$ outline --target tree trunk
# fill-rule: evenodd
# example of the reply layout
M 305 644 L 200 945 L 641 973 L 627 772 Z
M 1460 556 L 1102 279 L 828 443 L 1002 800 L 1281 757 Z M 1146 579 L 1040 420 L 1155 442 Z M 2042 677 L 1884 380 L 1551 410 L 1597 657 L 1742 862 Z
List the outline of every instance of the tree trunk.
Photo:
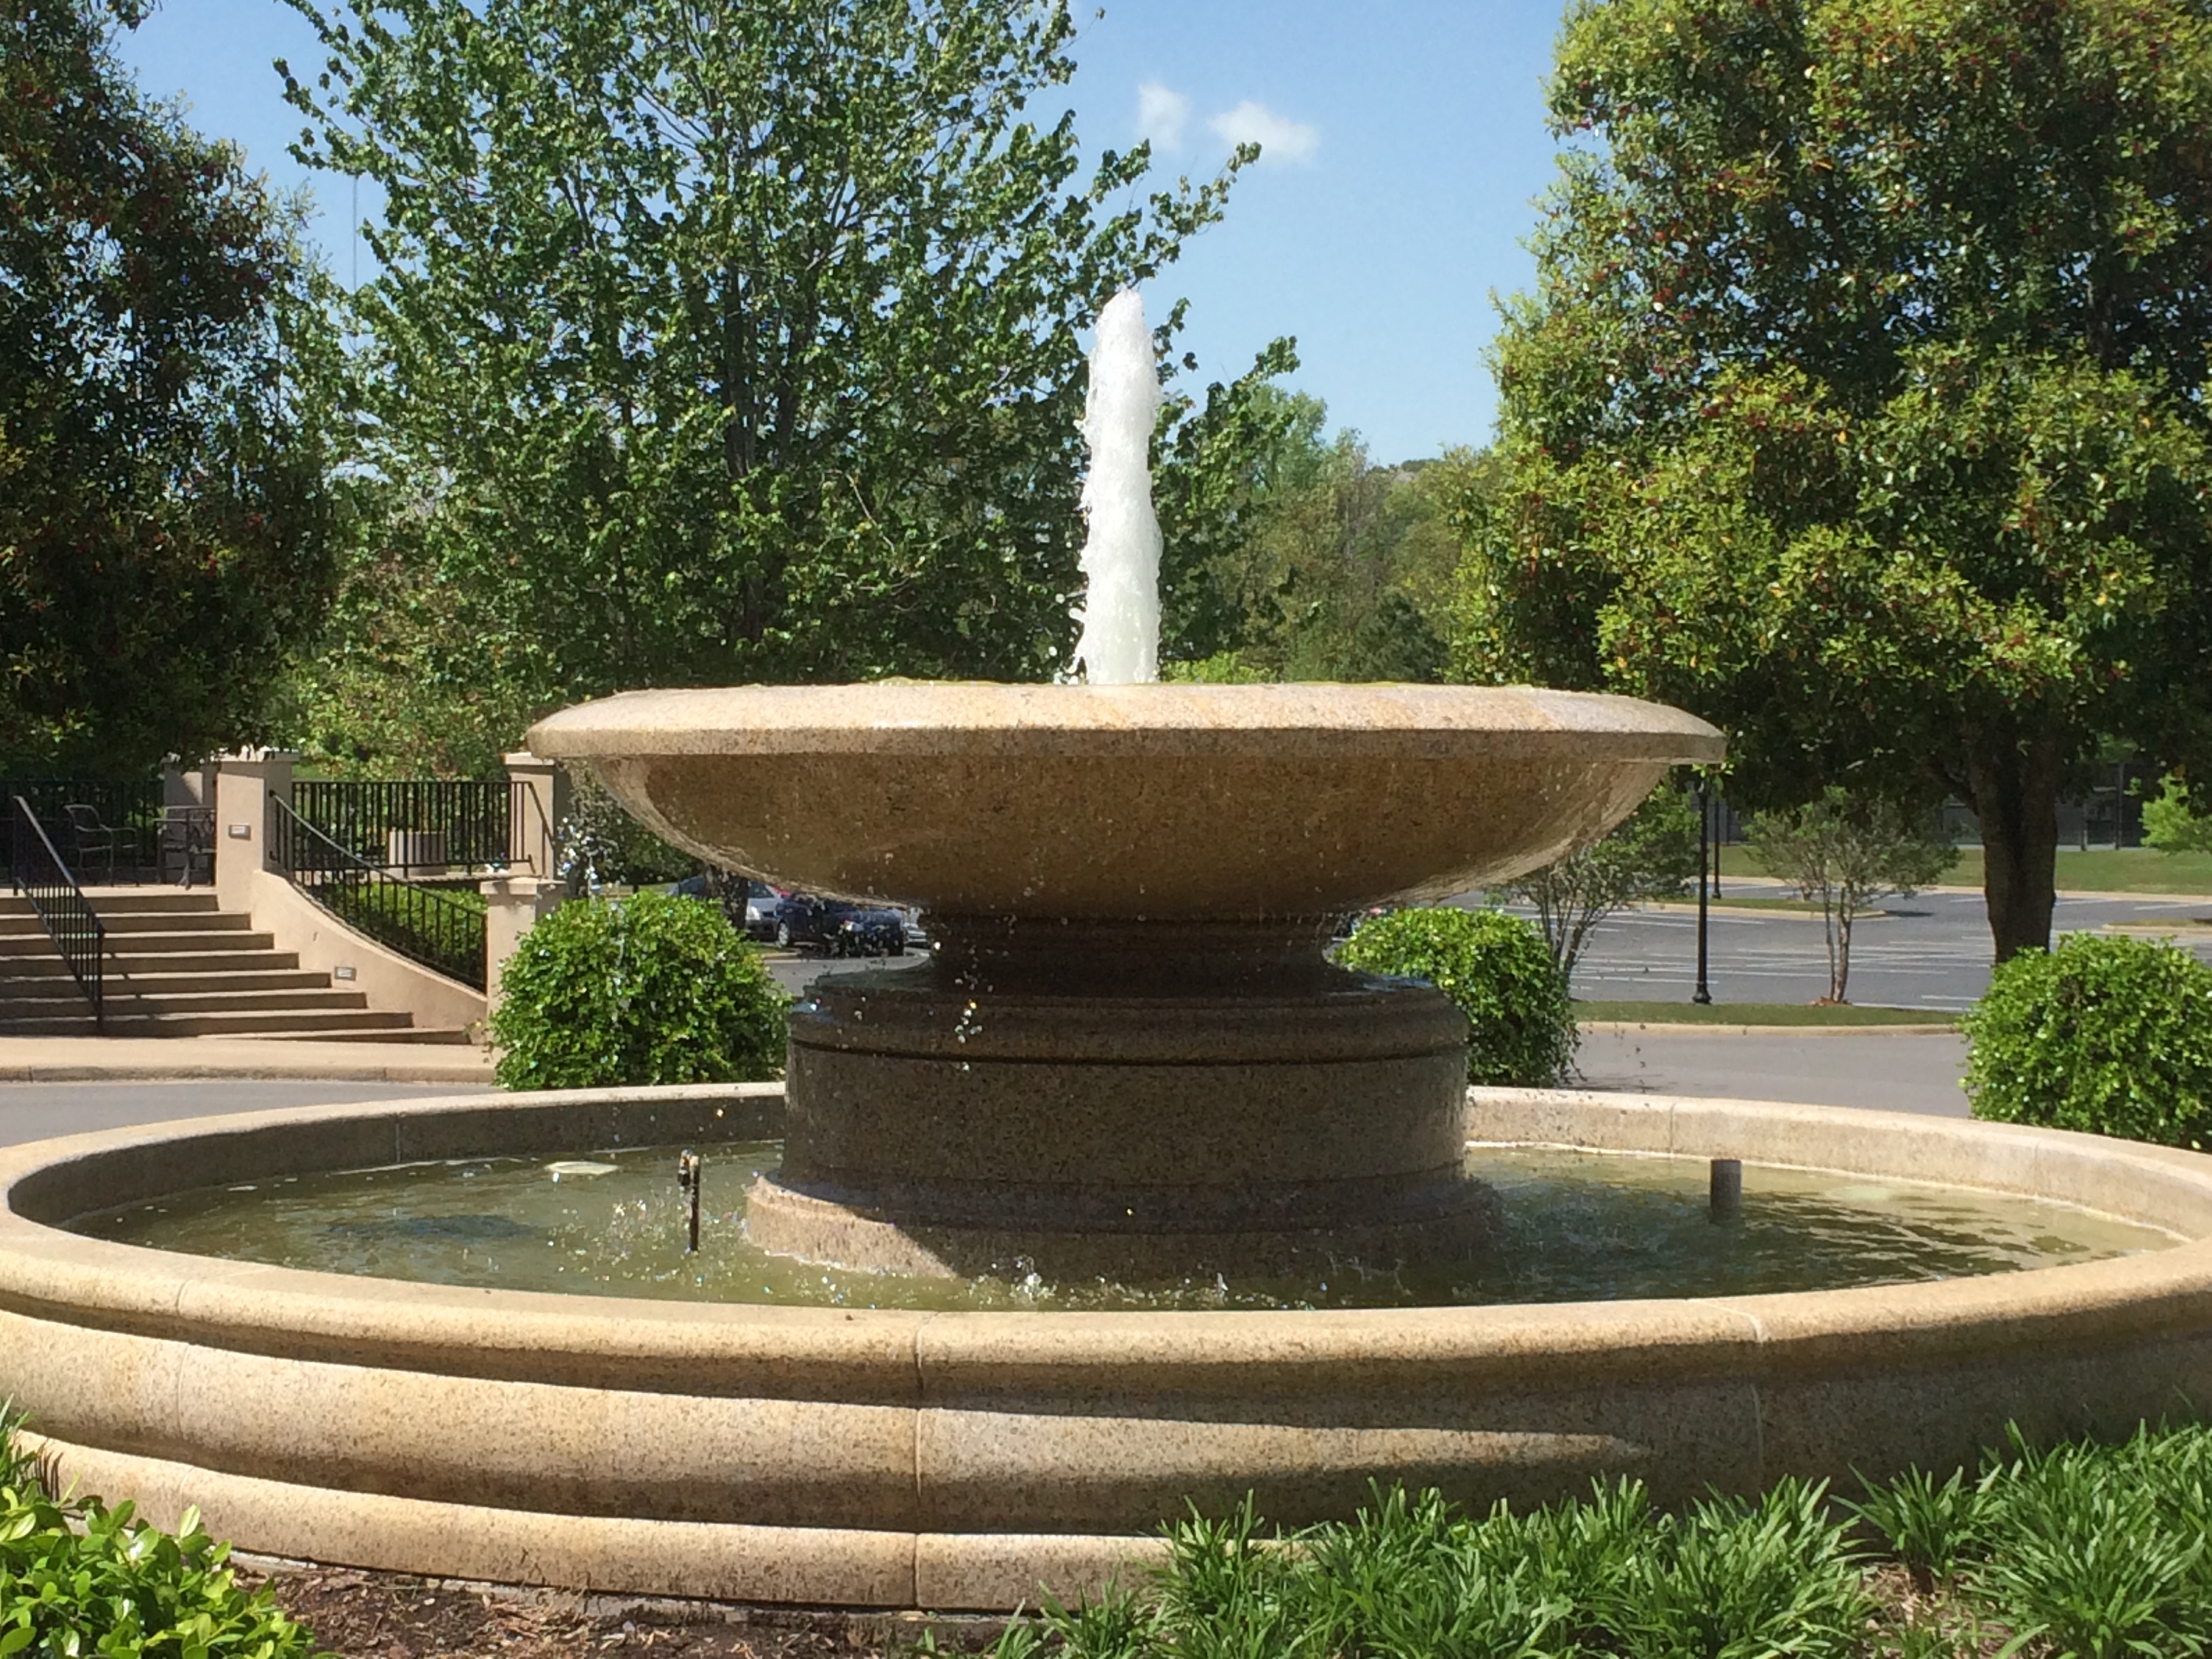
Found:
M 2048 949 L 2055 898 L 2056 811 L 2059 772 L 2057 744 L 2040 734 L 2022 738 L 2008 732 L 1978 743 L 1967 758 L 1967 774 L 1984 846 L 1985 903 L 1997 962 L 2002 963 L 2025 949 Z

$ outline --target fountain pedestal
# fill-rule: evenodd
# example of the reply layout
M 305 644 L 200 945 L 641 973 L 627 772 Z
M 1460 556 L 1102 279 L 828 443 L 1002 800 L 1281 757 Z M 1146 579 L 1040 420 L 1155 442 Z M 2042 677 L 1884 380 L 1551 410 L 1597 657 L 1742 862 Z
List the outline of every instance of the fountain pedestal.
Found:
M 749 1236 L 769 1250 L 848 1267 L 905 1272 L 1143 1279 L 1291 1272 L 1305 1258 L 1353 1256 L 1377 1267 L 1471 1247 L 1488 1232 L 1493 1206 L 1486 1188 L 1464 1176 L 1465 1021 L 1448 999 L 1425 986 L 1354 975 L 1323 960 L 1322 924 L 1141 923 L 936 917 L 933 961 L 913 970 L 823 978 L 792 1012 L 787 1139 L 781 1170 L 758 1182 L 749 1206 Z

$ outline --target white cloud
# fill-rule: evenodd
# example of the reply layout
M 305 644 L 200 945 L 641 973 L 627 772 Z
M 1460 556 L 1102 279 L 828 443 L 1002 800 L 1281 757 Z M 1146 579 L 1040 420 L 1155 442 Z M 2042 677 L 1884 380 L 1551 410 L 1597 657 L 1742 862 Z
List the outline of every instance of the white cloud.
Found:
M 1262 163 L 1309 161 L 1317 149 L 1320 135 L 1315 127 L 1279 115 L 1255 101 L 1248 100 L 1211 118 L 1209 125 L 1213 133 L 1232 146 L 1254 142 L 1262 146 Z
M 1191 99 L 1158 82 L 1146 82 L 1139 87 L 1137 129 L 1139 138 L 1150 141 L 1157 149 L 1170 151 L 1181 149 L 1191 109 Z

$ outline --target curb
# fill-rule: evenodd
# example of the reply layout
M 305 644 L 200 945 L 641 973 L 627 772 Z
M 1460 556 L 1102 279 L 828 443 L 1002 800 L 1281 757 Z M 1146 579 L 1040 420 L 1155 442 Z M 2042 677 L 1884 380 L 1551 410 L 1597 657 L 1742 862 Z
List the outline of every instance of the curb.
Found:
M 1842 1025 L 1732 1024 L 1721 1023 L 1596 1021 L 1578 1024 L 1577 1030 L 1587 1035 L 1628 1035 L 1634 1034 L 1764 1036 L 1780 1036 L 1827 1038 L 1844 1036 L 1958 1035 L 1956 1024 L 1908 1023 Z
M 349 1066 L 257 1064 L 241 1066 L 178 1065 L 156 1066 L 119 1062 L 114 1065 L 75 1064 L 0 1066 L 0 1085 L 15 1084 L 104 1081 L 199 1081 L 228 1079 L 265 1079 L 471 1085 L 495 1087 L 490 1068 L 445 1068 L 392 1065 Z

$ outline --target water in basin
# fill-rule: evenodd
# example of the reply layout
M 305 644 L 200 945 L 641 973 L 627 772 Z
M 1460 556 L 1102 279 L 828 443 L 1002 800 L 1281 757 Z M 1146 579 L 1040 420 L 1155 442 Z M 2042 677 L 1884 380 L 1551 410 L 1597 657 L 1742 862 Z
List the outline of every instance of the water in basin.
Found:
M 1501 1241 L 1478 1256 L 1386 1273 L 1342 1259 L 1298 1280 L 1190 1281 L 1139 1286 L 1041 1281 L 1017 1261 L 1001 1275 L 964 1280 L 902 1278 L 808 1265 L 755 1249 L 744 1237 L 744 1197 L 754 1175 L 776 1167 L 777 1143 L 707 1146 L 700 1252 L 684 1255 L 685 1217 L 674 1176 L 678 1148 L 621 1149 L 556 1160 L 488 1158 L 295 1177 L 184 1193 L 76 1218 L 75 1231 L 113 1242 L 302 1269 L 485 1288 L 738 1303 L 928 1310 L 1088 1310 L 1363 1308 L 1723 1296 L 1833 1289 L 2058 1266 L 2166 1247 L 2179 1241 L 2165 1232 L 2053 1202 L 2008 1194 L 1832 1173 L 1747 1165 L 1741 1215 L 1716 1223 L 1706 1206 L 1707 1165 L 1700 1160 L 1487 1146 L 1470 1151 L 1470 1172 L 1498 1189 L 1506 1219 Z

